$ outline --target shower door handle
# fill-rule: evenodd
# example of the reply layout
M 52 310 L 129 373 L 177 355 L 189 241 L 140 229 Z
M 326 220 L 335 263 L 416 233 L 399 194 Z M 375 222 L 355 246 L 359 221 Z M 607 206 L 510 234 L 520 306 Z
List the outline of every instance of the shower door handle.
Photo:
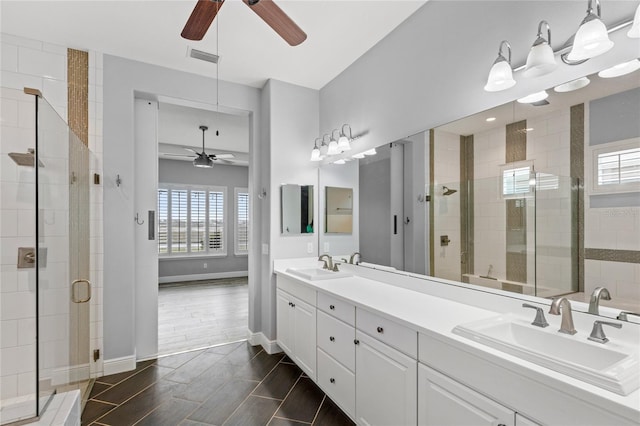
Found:
M 71 289 L 72 295 L 71 294 L 72 302 L 74 303 L 84 303 L 88 302 L 91 298 L 91 284 L 89 280 L 83 279 L 73 280 Z M 77 299 L 76 297 L 78 285 L 83 282 L 87 284 L 87 297 L 84 299 Z

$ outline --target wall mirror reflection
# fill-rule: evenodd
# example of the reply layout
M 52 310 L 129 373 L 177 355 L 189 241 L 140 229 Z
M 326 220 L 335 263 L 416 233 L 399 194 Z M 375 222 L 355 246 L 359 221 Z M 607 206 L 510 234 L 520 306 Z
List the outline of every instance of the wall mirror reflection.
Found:
M 587 303 L 596 287 L 607 287 L 612 300 L 601 300 L 601 304 L 632 312 L 640 312 L 640 200 L 640 85 L 639 71 L 614 78 L 605 78 L 595 74 L 546 90 L 536 102 L 512 102 L 377 148 L 377 155 L 359 159 L 359 248 L 364 264 L 371 263 L 383 269 L 410 272 L 472 284 L 478 289 L 496 289 L 516 297 L 523 295 L 549 298 L 561 295 Z M 376 193 L 377 209 L 365 205 L 371 193 Z M 331 171 L 331 167 L 321 167 L 321 177 Z M 372 216 L 378 209 L 382 219 L 374 221 Z
M 281 187 L 281 233 L 284 235 L 291 235 L 310 234 L 314 233 L 314 189 L 313 185 L 283 184 Z
M 325 232 L 335 234 L 351 234 L 353 227 L 353 188 L 325 187 L 325 194 L 326 198 L 325 207 Z

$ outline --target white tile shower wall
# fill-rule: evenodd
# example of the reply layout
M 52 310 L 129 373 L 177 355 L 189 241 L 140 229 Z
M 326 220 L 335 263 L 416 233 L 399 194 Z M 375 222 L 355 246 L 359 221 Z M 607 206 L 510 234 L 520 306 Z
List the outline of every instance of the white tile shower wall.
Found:
M 434 259 L 435 274 L 439 277 L 454 280 L 461 281 L 460 258 L 461 247 L 460 234 L 460 136 L 447 132 L 435 130 L 434 139 L 434 155 L 437 160 L 434 167 L 434 232 L 435 236 Z M 443 185 L 459 191 L 454 194 L 444 197 L 442 187 Z M 447 235 L 450 240 L 447 246 L 440 246 L 440 239 L 441 235 Z
M 2 88 L 0 92 L 0 185 L 2 189 L 0 199 L 0 293 L 0 380 L 0 412 L 3 422 L 34 416 L 36 391 L 35 374 L 36 367 L 35 304 L 35 271 L 31 269 L 17 269 L 17 247 L 35 247 L 35 169 L 18 166 L 7 154 L 11 152 L 24 152 L 35 146 L 35 97 L 24 94 L 22 90 Z

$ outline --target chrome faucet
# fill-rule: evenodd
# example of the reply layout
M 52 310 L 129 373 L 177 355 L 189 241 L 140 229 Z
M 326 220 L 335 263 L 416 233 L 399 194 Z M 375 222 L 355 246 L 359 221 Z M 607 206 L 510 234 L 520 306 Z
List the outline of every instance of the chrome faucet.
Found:
M 333 270 L 334 268 L 332 258 L 330 255 L 326 254 L 321 254 L 323 255 L 319 256 L 318 261 L 324 261 L 323 269 Z
M 360 263 L 361 259 L 361 255 L 359 252 L 355 252 L 350 256 L 349 263 L 354 265 L 354 260 L 357 255 L 358 259 L 358 262 L 355 263 L 357 265 Z
M 553 300 L 550 306 L 549 313 L 553 315 L 558 315 L 562 314 L 561 325 L 559 332 L 572 335 L 577 333 L 573 323 L 571 306 L 569 300 L 565 297 L 561 297 Z
M 622 328 L 622 324 L 612 322 L 604 321 L 600 321 L 598 320 L 594 322 L 592 331 L 588 339 L 595 342 L 603 344 L 609 341 L 604 332 L 601 326 L 605 325 L 620 329 Z
M 588 311 L 590 314 L 594 314 L 599 315 L 599 305 L 600 299 L 607 300 L 611 300 L 610 293 L 606 288 L 602 287 L 596 287 L 592 293 L 591 296 Z
M 548 326 L 549 325 L 544 316 L 544 312 L 542 308 L 532 305 L 523 302 L 522 307 L 527 308 L 535 309 L 536 311 L 536 315 L 534 321 L 531 323 L 532 325 L 544 328 Z

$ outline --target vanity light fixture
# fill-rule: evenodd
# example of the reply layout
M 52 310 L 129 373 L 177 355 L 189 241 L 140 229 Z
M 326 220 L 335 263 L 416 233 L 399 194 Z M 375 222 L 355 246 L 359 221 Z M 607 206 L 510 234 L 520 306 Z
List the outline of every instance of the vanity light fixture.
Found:
M 316 138 L 315 142 L 314 143 L 314 147 L 312 150 L 310 161 L 315 162 L 321 161 L 322 159 L 321 153 L 319 147 L 318 149 L 317 141 L 322 139 Z
M 339 159 L 334 162 L 334 164 L 341 165 L 345 164 L 347 162 L 343 159 Z
M 616 65 L 607 69 L 603 70 L 598 73 L 598 76 L 602 78 L 612 78 L 621 76 L 632 73 L 640 68 L 640 62 L 638 59 L 634 59 L 634 60 Z
M 492 122 L 496 120 L 496 117 L 489 117 L 484 121 L 488 122 Z
M 344 124 L 341 129 L 340 136 L 338 140 L 338 147 L 342 152 L 351 150 L 351 147 L 350 142 L 353 138 L 352 136 L 352 132 L 350 127 L 348 124 Z M 345 128 L 346 126 L 349 130 L 349 137 L 346 136 Z
M 513 71 L 511 65 L 511 46 L 508 41 L 504 40 L 500 43 L 498 55 L 493 64 L 488 77 L 487 83 L 484 87 L 484 90 L 490 92 L 495 92 L 505 90 L 514 86 L 516 82 L 513 78 Z M 506 59 L 502 52 L 503 46 L 506 46 L 508 54 Z
M 377 153 L 376 149 L 374 148 L 371 149 L 364 152 L 362 153 L 366 156 L 370 156 L 378 154 Z
M 519 103 L 528 104 L 538 102 L 543 100 L 547 98 L 548 97 L 548 93 L 547 92 L 543 90 L 544 91 L 537 92 L 516 100 Z
M 606 52 L 612 48 L 614 44 L 609 38 L 607 29 L 601 18 L 601 9 L 599 0 L 595 0 L 596 6 L 596 11 L 595 15 L 592 5 L 594 0 L 588 0 L 588 4 L 587 15 L 584 19 L 575 35 L 572 48 L 566 58 L 570 61 L 580 61 L 589 59 L 600 55 Z
M 327 155 L 329 156 L 336 155 L 340 153 L 340 151 L 338 148 L 338 144 L 336 140 L 334 139 L 332 135 L 330 137 L 330 141 L 328 145 Z M 329 134 L 325 135 L 328 136 L 328 135 Z
M 583 77 L 578 79 L 565 83 L 559 85 L 554 88 L 554 92 L 562 93 L 569 92 L 580 89 L 587 86 L 591 82 L 587 77 Z
M 360 159 L 365 158 L 365 154 L 363 153 L 357 153 L 359 154 L 355 154 L 351 157 L 354 159 Z
M 537 37 L 533 44 L 527 57 L 525 70 L 523 74 L 526 77 L 537 77 L 548 74 L 557 68 L 557 64 L 555 58 L 553 50 L 550 45 L 551 43 L 551 33 L 549 24 L 545 20 L 541 20 L 538 26 L 538 30 Z M 542 29 L 542 25 L 545 25 L 547 30 L 547 39 L 543 38 Z
M 636 10 L 632 26 L 628 32 L 627 31 L 627 36 L 631 38 L 640 38 L 640 6 L 639 4 Z

